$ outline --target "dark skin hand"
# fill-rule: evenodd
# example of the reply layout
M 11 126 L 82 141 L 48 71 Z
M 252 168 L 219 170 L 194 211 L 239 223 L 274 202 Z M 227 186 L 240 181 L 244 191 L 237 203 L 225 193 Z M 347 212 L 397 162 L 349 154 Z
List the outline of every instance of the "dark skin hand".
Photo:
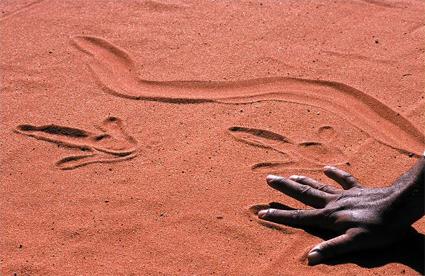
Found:
M 316 227 L 333 231 L 337 233 L 336 237 L 320 243 L 312 248 L 308 254 L 308 264 L 314 265 L 337 256 L 357 251 L 385 246 L 398 241 L 412 224 L 424 215 L 424 188 L 425 158 L 421 157 L 417 163 L 390 186 L 382 188 L 365 188 L 350 174 L 335 167 L 326 166 L 323 173 L 341 185 L 343 189 L 338 189 L 304 176 L 291 176 L 289 179 L 269 174 L 267 181 L 270 186 L 314 208 L 303 210 L 291 210 L 269 209 L 261 210 L 257 215 L 261 219 L 292 226 Z

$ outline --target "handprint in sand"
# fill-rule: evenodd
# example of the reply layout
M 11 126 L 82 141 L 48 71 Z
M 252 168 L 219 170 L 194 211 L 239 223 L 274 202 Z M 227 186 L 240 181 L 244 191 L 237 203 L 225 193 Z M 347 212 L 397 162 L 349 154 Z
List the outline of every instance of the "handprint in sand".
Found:
M 107 163 L 124 161 L 136 157 L 137 153 L 137 141 L 132 137 L 126 133 L 122 120 L 116 117 L 108 117 L 99 124 L 94 126 L 97 131 L 93 132 L 71 127 L 67 127 L 53 124 L 38 126 L 27 124 L 20 125 L 16 127 L 15 132 L 34 138 L 38 140 L 42 140 L 56 144 L 60 147 L 67 148 L 71 150 L 78 150 L 80 154 L 74 155 L 70 155 L 59 160 L 54 164 L 59 168 L 65 170 L 73 169 L 87 165 L 97 163 Z
M 295 141 L 285 136 L 268 130 L 235 126 L 228 129 L 229 133 L 238 141 L 257 147 L 268 149 L 277 152 L 281 155 L 281 159 L 257 163 L 252 166 L 252 171 L 273 172 L 291 169 L 304 170 L 322 170 L 324 165 L 341 165 L 348 162 L 348 158 L 340 149 L 333 145 L 332 141 L 336 138 L 337 134 L 333 127 L 329 126 L 322 126 L 318 129 L 316 141 Z

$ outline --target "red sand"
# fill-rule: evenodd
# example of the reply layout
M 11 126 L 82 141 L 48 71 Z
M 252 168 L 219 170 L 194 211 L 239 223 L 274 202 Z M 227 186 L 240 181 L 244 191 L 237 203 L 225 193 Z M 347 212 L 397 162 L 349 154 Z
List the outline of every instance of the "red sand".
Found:
M 304 174 L 325 180 L 320 171 L 323 164 L 336 164 L 354 174 L 369 187 L 388 185 L 416 161 L 415 157 L 425 146 L 423 135 L 425 128 L 424 72 L 425 6 L 424 1 L 269 1 L 255 2 L 216 1 L 20 1 L 3 0 L 0 4 L 1 140 L 1 265 L 3 275 L 82 275 L 153 274 L 382 275 L 418 274 L 421 270 L 414 266 L 415 252 L 407 250 L 400 256 L 383 258 L 378 251 L 374 265 L 369 260 L 345 261 L 332 265 L 306 266 L 305 255 L 321 239 L 300 229 L 285 227 L 278 231 L 260 225 L 249 211 L 251 205 L 275 201 L 296 207 L 305 206 L 270 189 L 264 179 L 266 174 Z M 425 233 L 425 222 L 424 218 L 414 225 L 420 233 Z

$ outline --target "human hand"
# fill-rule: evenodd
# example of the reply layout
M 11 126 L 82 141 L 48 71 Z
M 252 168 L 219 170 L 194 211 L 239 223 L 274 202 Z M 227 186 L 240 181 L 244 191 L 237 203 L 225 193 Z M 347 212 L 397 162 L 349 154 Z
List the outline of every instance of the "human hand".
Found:
M 328 166 L 324 168 L 324 173 L 341 185 L 343 189 L 338 189 L 304 176 L 292 176 L 288 179 L 279 176 L 269 175 L 266 180 L 270 186 L 314 208 L 305 210 L 292 210 L 268 209 L 259 211 L 257 216 L 261 219 L 294 226 L 314 227 L 331 230 L 337 233 L 336 237 L 320 243 L 311 249 L 308 255 L 308 264 L 314 265 L 331 258 L 351 252 L 380 247 L 393 243 L 403 237 L 402 233 L 407 232 L 410 228 L 409 226 L 423 215 L 423 189 L 423 184 L 419 184 L 422 188 L 422 193 L 414 193 L 415 189 L 408 189 L 415 183 L 417 187 L 418 178 L 414 176 L 422 175 L 423 183 L 423 160 L 421 166 L 412 169 L 404 175 L 390 187 L 378 188 L 365 188 L 350 174 L 337 168 Z

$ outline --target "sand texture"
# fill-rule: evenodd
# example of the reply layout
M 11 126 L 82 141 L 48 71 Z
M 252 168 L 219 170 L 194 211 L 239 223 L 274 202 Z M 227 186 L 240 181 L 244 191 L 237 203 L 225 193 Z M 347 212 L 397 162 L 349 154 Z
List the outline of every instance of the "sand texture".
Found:
M 425 3 L 421 1 L 360 0 L 346 1 L 181 1 L 174 0 L 142 1 L 56 1 L 2 0 L 0 4 L 0 116 L 1 234 L 0 249 L 1 275 L 274 275 L 419 275 L 424 273 L 425 218 L 414 224 L 418 233 L 389 248 L 343 257 L 315 267 L 306 266 L 306 254 L 311 247 L 328 237 L 326 233 L 261 222 L 254 215 L 264 204 L 302 208 L 306 206 L 269 188 L 264 181 L 268 173 L 286 175 L 301 173 L 327 182 L 321 171 L 324 165 L 335 165 L 352 173 L 367 187 L 387 186 L 415 162 L 425 148 Z

